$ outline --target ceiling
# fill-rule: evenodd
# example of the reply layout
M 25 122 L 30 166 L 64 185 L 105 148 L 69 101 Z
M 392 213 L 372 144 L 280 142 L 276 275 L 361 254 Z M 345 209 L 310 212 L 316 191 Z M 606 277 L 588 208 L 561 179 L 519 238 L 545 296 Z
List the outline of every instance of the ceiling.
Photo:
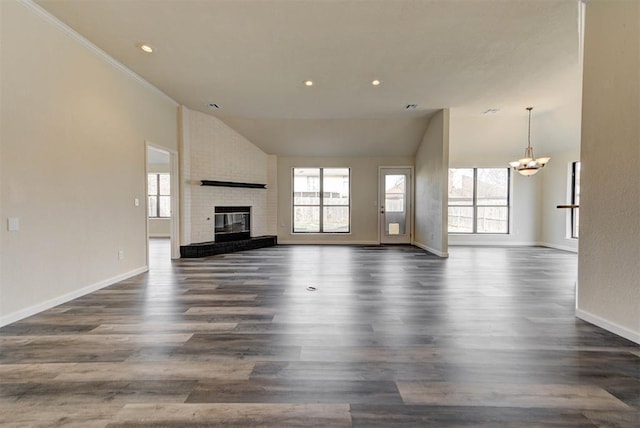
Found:
M 37 0 L 38 4 L 182 105 L 217 116 L 268 153 L 289 156 L 413 156 L 433 112 L 449 106 L 457 117 L 478 116 L 490 108 L 500 108 L 499 115 L 524 117 L 526 105 L 536 106 L 537 111 L 551 111 L 564 106 L 575 91 L 578 68 L 578 0 L 241 0 L 126 0 Z M 144 53 L 137 47 L 144 42 L 154 47 L 154 54 Z M 405 110 L 406 104 L 418 104 L 416 110 Z M 314 80 L 314 86 L 304 86 L 306 79 Z M 375 87 L 370 82 L 378 78 L 382 83 Z M 220 108 L 212 109 L 207 104 L 216 103 Z

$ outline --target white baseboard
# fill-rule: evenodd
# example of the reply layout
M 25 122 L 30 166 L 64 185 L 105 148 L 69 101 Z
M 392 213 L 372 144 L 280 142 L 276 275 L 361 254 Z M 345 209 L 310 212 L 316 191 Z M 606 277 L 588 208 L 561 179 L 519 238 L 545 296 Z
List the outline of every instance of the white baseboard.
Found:
M 577 248 L 572 247 L 563 245 L 554 244 L 543 242 L 539 242 L 538 245 L 550 248 L 566 251 L 576 253 L 578 252 Z
M 423 244 L 414 241 L 413 244 L 414 245 L 424 250 L 436 255 L 440 257 L 446 258 L 449 257 L 449 256 L 448 252 L 442 252 L 438 250 L 429 247 Z
M 578 318 L 595 325 L 638 344 L 640 344 L 640 332 L 635 332 L 627 328 L 580 309 L 576 308 L 575 314 Z
M 332 241 L 316 240 L 312 240 L 298 241 L 300 240 L 290 241 L 282 240 L 278 239 L 278 245 L 365 245 L 369 246 L 374 245 L 379 245 L 378 241 Z
M 504 247 L 517 247 L 538 246 L 542 244 L 535 242 L 514 242 L 506 241 L 502 242 L 494 241 L 481 241 L 469 240 L 467 241 L 463 240 L 459 240 L 455 241 L 449 240 L 448 246 L 481 246 Z
M 95 291 L 145 272 L 148 271 L 148 267 L 144 266 L 125 273 L 87 286 L 69 293 L 63 295 L 9 314 L 0 318 L 0 327 L 4 326 L 28 317 L 72 300 Z

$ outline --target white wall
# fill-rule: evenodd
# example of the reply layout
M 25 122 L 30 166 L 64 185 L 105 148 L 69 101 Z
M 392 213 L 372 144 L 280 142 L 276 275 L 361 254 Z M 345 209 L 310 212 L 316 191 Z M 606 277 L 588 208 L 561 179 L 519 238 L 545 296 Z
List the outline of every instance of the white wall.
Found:
M 268 193 L 277 189 L 261 189 L 200 186 L 200 180 L 210 180 L 267 184 L 269 162 L 274 163 L 263 151 L 215 117 L 199 112 L 190 110 L 182 106 L 182 120 L 181 157 L 182 163 L 180 180 L 183 187 L 181 206 L 185 207 L 182 218 L 189 224 L 183 227 L 182 244 L 214 241 L 213 215 L 215 206 L 252 206 L 252 237 L 265 235 L 274 228 L 268 226 Z
M 638 171 L 640 154 L 640 3 L 635 1 L 619 2 L 593 0 L 586 3 L 581 160 L 581 226 L 579 247 L 577 313 L 579 317 L 640 343 L 640 181 Z
M 448 197 L 448 191 L 447 187 L 449 160 L 449 124 L 450 114 L 449 109 L 444 109 L 435 114 L 431 119 L 421 143 L 417 150 L 415 157 L 415 229 L 414 243 L 418 246 L 442 257 L 448 257 L 447 211 Z
M 146 266 L 145 160 L 145 140 L 169 149 L 177 149 L 176 104 L 167 97 L 108 59 L 80 37 L 50 17 L 37 6 L 2 0 L 0 4 L 2 51 L 0 69 L 1 100 L 0 111 L 0 206 L 2 225 L 0 229 L 0 324 L 5 324 L 145 270 Z M 8 217 L 20 218 L 20 231 L 8 233 L 6 225 Z M 123 250 L 124 260 L 118 260 L 118 250 Z M 134 197 L 140 200 L 139 206 L 134 206 Z
M 294 243 L 301 243 L 360 244 L 373 245 L 378 243 L 378 172 L 379 166 L 411 166 L 415 163 L 413 157 L 387 158 L 360 158 L 278 157 L 278 242 L 287 244 Z M 342 167 L 351 169 L 351 232 L 347 234 L 292 234 L 292 171 L 293 167 Z
M 449 245 L 545 245 L 571 251 L 577 251 L 577 240 L 566 238 L 566 212 L 555 208 L 558 204 L 567 203 L 566 194 L 567 183 L 566 166 L 569 161 L 579 160 L 581 96 L 576 93 L 580 86 L 580 72 L 576 70 L 574 86 L 566 88 L 564 104 L 533 110 L 531 142 L 536 156 L 551 156 L 551 162 L 534 176 L 526 177 L 512 171 L 511 191 L 510 234 L 480 235 L 450 234 Z M 509 162 L 522 157 L 527 143 L 528 116 L 524 105 L 521 112 L 500 112 L 495 115 L 463 115 L 452 109 L 450 124 L 450 168 L 476 167 L 509 168 Z
M 484 167 L 489 168 L 509 168 L 509 162 L 522 157 L 526 144 L 527 120 L 526 111 L 523 106 L 521 115 L 515 117 L 507 115 L 469 116 L 458 115 L 454 109 L 451 114 L 450 137 L 450 168 L 458 168 Z M 510 234 L 493 234 L 481 235 L 449 234 L 449 245 L 536 245 L 541 227 L 541 212 L 540 203 L 542 196 L 542 175 L 546 173 L 546 169 L 533 176 L 527 177 L 512 172 L 511 190 L 510 227 Z M 531 139 L 536 155 L 547 155 L 543 150 L 538 150 L 537 140 Z M 532 126 L 536 125 L 534 116 Z

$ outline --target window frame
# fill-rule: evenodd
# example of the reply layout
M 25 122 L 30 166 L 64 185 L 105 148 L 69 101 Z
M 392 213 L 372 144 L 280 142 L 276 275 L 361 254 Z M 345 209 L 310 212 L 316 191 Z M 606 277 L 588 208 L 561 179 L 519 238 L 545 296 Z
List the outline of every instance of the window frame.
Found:
M 291 171 L 291 234 L 351 234 L 351 212 L 352 214 L 351 204 L 352 200 L 351 196 L 352 192 L 351 167 L 337 167 L 293 167 Z M 348 172 L 348 184 L 349 188 L 348 199 L 348 203 L 345 205 L 325 204 L 324 199 L 324 169 L 346 169 Z M 296 169 L 319 169 L 319 204 L 295 204 L 295 173 Z M 319 213 L 319 231 L 295 231 L 295 211 L 296 207 L 318 207 Z M 346 231 L 324 231 L 324 207 L 338 207 L 342 208 L 346 207 L 348 210 L 348 222 Z
M 449 225 L 447 220 L 447 233 L 454 235 L 509 235 L 511 232 L 511 184 L 512 176 L 510 168 L 474 167 L 461 167 L 457 168 L 449 168 L 447 172 L 452 169 L 469 169 L 473 170 L 473 182 L 472 203 L 468 205 L 455 205 L 447 204 L 447 213 L 451 207 L 461 207 L 472 208 L 473 213 L 472 230 L 471 232 L 450 232 L 448 229 Z M 494 204 L 488 205 L 478 205 L 478 201 L 477 197 L 478 191 L 478 169 L 488 169 L 507 170 L 507 187 L 506 191 L 507 199 L 506 205 L 498 205 Z M 478 232 L 478 208 L 493 208 L 491 207 L 503 208 L 507 208 L 507 228 L 506 232 Z
M 147 208 L 149 206 L 151 197 L 155 197 L 156 199 L 155 203 L 156 207 L 156 213 L 158 214 L 153 217 L 149 211 L 148 216 L 149 219 L 171 219 L 171 213 L 167 216 L 160 215 L 160 197 L 168 197 L 171 201 L 171 187 L 170 187 L 168 195 L 161 194 L 160 185 L 160 176 L 165 175 L 169 177 L 169 185 L 171 186 L 171 174 L 164 172 L 156 173 L 148 172 L 147 175 L 147 183 L 150 176 L 155 176 L 156 184 L 156 194 L 150 194 L 149 189 L 147 184 Z

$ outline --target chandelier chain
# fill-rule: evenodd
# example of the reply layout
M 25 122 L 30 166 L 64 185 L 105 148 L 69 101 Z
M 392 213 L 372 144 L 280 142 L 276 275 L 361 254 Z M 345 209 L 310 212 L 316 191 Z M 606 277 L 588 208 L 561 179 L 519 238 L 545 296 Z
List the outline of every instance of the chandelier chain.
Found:
M 528 122 L 528 146 L 530 149 L 531 145 L 530 143 L 531 131 L 531 116 L 533 107 L 528 107 L 527 109 L 529 113 Z

